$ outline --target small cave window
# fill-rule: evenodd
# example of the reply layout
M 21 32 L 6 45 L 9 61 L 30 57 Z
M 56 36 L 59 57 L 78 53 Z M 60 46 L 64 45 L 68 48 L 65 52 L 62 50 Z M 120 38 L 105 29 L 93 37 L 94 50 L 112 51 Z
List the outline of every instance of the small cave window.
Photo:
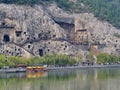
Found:
M 26 34 L 26 32 L 23 33 Z
M 43 20 L 43 23 L 45 23 L 45 20 Z
M 20 37 L 22 32 L 23 31 L 16 31 L 15 34 L 16 32 L 16 37 Z
M 51 32 L 52 31 L 48 31 L 49 35 Z
M 48 35 L 46 34 L 45 34 L 43 39 L 48 39 Z
M 38 35 L 38 38 L 41 38 L 42 36 L 42 34 L 40 32 Z
M 2 22 L 2 26 L 5 26 L 7 24 L 4 22 Z
M 28 40 L 31 38 L 27 37 L 27 41 Z
M 31 46 L 32 45 L 28 45 L 29 50 Z
M 34 40 L 37 40 L 35 39 L 37 38 L 33 37 Z
M 39 49 L 39 56 L 43 56 L 43 49 Z
M 115 49 L 117 46 L 118 45 L 114 45 Z
M 10 40 L 9 35 L 5 34 L 3 38 L 4 43 L 5 42 L 9 42 Z
M 7 49 L 6 53 L 10 52 L 8 51 Z
M 21 40 L 24 40 L 22 37 Z
M 34 42 L 30 41 L 30 45 L 31 44 Z
M 48 48 L 48 53 L 50 51 Z
M 54 39 L 56 36 L 57 35 L 53 35 Z
M 20 51 L 20 49 L 17 50 Z
M 67 45 L 65 45 L 65 48 L 67 48 Z
M 50 44 L 50 42 L 47 43 Z
M 13 56 L 14 54 L 12 51 L 11 55 Z

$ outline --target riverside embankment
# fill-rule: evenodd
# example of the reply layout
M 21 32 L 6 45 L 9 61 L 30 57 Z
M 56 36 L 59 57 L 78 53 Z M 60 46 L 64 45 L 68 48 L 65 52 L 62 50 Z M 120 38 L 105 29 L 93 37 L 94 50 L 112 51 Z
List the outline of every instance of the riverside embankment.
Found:
M 89 65 L 85 66 L 81 65 L 79 66 L 74 66 L 60 67 L 48 67 L 47 66 L 46 71 L 57 70 L 71 69 L 82 69 L 95 68 L 117 68 L 118 67 L 119 69 L 120 65 L 120 64 L 115 64 L 113 65 L 93 65 L 87 66 Z M 21 72 L 25 72 L 28 70 L 25 68 L 10 68 L 6 69 L 0 69 L 0 73 L 12 73 Z

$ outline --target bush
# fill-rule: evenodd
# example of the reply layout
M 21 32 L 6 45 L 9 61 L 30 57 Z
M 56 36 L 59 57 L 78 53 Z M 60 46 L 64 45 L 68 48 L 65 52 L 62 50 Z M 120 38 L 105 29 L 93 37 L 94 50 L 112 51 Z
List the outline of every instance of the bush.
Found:
M 97 57 L 97 63 L 118 63 L 120 61 L 120 57 L 115 55 L 111 55 L 106 53 L 100 53 Z
M 15 67 L 19 64 L 32 65 L 41 65 L 39 64 L 46 65 L 44 64 L 51 65 L 55 65 L 64 66 L 69 64 L 70 65 L 74 65 L 76 62 L 76 60 L 66 55 L 58 55 L 55 54 L 51 55 L 45 55 L 42 57 L 35 57 L 37 56 L 33 57 L 29 58 L 29 59 L 24 57 L 18 58 L 20 57 L 10 56 L 6 58 L 5 55 L 0 55 L 0 67 L 6 66 Z

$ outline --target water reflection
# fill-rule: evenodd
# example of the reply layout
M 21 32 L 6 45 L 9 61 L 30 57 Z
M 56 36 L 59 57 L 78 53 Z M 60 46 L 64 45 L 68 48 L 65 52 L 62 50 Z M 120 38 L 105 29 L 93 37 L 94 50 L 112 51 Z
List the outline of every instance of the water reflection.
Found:
M 70 70 L 52 71 L 48 72 L 34 73 L 12 73 L 6 74 L 4 73 L 0 74 L 0 90 L 120 90 L 120 84 L 119 86 L 120 80 L 120 69 L 114 68 L 108 68 L 106 69 L 78 69 Z
M 27 78 L 34 78 L 43 77 L 47 77 L 47 72 L 27 72 L 26 75 Z

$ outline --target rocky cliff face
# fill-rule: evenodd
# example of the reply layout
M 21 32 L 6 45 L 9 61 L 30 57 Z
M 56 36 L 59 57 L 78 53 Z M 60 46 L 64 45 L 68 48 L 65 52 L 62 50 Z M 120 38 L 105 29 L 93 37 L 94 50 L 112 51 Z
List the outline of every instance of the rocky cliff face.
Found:
M 115 36 L 116 34 L 120 36 L 120 30 L 118 30 L 110 24 L 106 22 L 102 21 L 100 21 L 96 18 L 95 18 L 93 14 L 89 13 L 77 14 L 69 14 L 59 8 L 54 4 L 52 4 L 46 7 L 41 5 L 36 5 L 31 7 L 29 6 L 20 6 L 12 5 L 0 4 L 0 53 L 4 53 L 7 55 L 11 55 L 26 56 L 28 57 L 32 55 L 41 56 L 45 54 L 50 54 L 54 53 L 72 55 L 70 56 L 75 56 L 78 54 L 86 55 L 86 54 L 91 46 L 95 46 L 95 48 L 99 50 L 99 51 L 111 53 L 118 54 L 120 55 L 120 38 Z

